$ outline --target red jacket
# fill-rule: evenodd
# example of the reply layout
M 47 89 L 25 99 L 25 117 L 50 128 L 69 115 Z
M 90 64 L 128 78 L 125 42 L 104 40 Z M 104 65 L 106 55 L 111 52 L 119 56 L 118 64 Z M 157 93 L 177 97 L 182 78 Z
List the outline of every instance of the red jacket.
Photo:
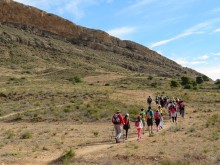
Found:
M 128 117 L 124 117 L 123 119 L 124 125 L 128 125 L 129 123 L 129 118 Z

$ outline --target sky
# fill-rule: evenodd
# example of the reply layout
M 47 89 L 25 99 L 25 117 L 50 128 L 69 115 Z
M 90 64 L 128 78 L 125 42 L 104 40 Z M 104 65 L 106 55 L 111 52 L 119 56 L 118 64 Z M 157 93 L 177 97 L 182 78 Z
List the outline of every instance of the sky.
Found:
M 185 67 L 191 68 L 210 77 L 212 80 L 220 79 L 220 0 L 137 0 L 15 0 L 16 1 L 28 5 L 36 7 L 49 13 L 55 14 L 69 20 L 74 23 L 81 26 L 94 29 L 98 29 L 106 32 L 113 36 L 123 40 L 130 40 L 145 46 L 172 60 Z

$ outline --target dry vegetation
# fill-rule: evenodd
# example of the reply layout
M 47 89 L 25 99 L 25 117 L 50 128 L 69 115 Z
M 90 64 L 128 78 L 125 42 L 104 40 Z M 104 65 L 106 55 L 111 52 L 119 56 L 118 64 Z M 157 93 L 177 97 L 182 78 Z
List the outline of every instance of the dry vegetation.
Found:
M 0 96 L 0 164 L 21 165 L 29 164 L 34 165 L 48 164 L 52 165 L 69 164 L 100 164 L 104 165 L 125 164 L 156 164 L 169 165 L 220 164 L 220 87 L 211 81 L 207 81 L 200 84 L 195 84 L 195 78 L 202 75 L 190 69 L 185 68 L 147 48 L 129 41 L 121 41 L 100 31 L 79 27 L 63 19 L 34 8 L 7 1 L 0 0 Z M 115 144 L 113 126 L 110 119 L 116 109 L 120 109 L 123 113 L 128 112 L 132 122 L 142 107 L 146 108 L 146 98 L 150 96 L 161 95 L 181 98 L 187 103 L 185 120 L 178 118 L 177 126 L 173 124 L 166 118 L 166 124 L 164 129 L 150 137 L 146 133 L 143 137 L 141 142 L 137 142 L 136 130 L 133 123 L 129 135 L 129 140 L 119 144 Z M 188 76 L 193 86 L 191 89 L 184 89 L 181 85 L 181 76 Z M 50 22 L 67 27 L 62 29 L 62 26 L 52 26 Z M 71 38 L 65 37 L 69 32 L 71 27 Z M 179 84 L 173 89 L 170 85 L 172 80 L 174 85 Z M 44 19 L 34 20 L 40 16 Z M 80 29 L 85 33 L 79 33 Z M 154 103 L 153 109 L 157 109 Z M 46 21 L 48 25 L 44 26 Z
M 35 75 L 29 75 L 29 82 L 25 79 L 24 84 L 9 83 L 7 79 L 1 81 L 1 99 L 0 156 L 1 154 L 0 162 L 6 164 L 110 164 L 165 164 L 219 164 L 220 160 L 220 115 L 219 111 L 220 105 L 220 95 L 219 91 L 213 90 L 206 91 L 200 90 L 166 89 L 168 80 L 155 77 L 150 81 L 146 81 L 148 88 L 144 89 L 140 87 L 140 79 L 148 79 L 147 77 L 141 76 L 126 77 L 125 74 L 119 76 L 113 73 L 108 74 L 104 81 L 101 75 L 91 77 L 86 77 L 78 83 L 69 83 L 51 82 L 46 79 L 35 79 Z M 187 104 L 187 112 L 185 120 L 178 118 L 178 125 L 173 125 L 167 118 L 165 128 L 151 137 L 145 134 L 141 142 L 136 142 L 136 130 L 133 123 L 130 131 L 129 140 L 119 144 L 114 143 L 114 133 L 110 118 L 116 108 L 120 109 L 131 114 L 131 119 L 135 117 L 141 107 L 146 108 L 145 100 L 148 95 L 154 96 L 160 94 L 183 98 Z M 162 85 L 156 88 L 150 88 L 151 81 L 157 81 L 160 80 Z M 127 80 L 123 87 L 117 82 Z M 157 107 L 153 105 L 154 110 Z

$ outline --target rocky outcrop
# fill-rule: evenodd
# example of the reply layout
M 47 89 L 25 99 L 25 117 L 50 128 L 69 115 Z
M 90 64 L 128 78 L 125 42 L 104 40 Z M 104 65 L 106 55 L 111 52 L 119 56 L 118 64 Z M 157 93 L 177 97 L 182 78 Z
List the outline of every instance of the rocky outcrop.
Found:
M 146 70 L 146 65 L 162 67 L 166 70 L 170 71 L 175 70 L 180 72 L 184 72 L 184 68 L 179 65 L 175 62 L 167 58 L 162 56 L 156 52 L 149 49 L 137 43 L 131 41 L 125 40 L 121 40 L 115 37 L 111 36 L 107 33 L 103 31 L 91 29 L 79 26 L 67 20 L 55 15 L 46 12 L 33 7 L 24 5 L 10 0 L 0 0 L 0 26 L 5 26 L 21 30 L 34 35 L 42 37 L 47 39 L 51 38 L 60 40 L 71 43 L 75 45 L 86 47 L 96 50 L 101 51 L 111 52 L 122 55 L 127 59 L 134 61 L 145 62 L 142 67 L 140 63 L 139 69 L 143 72 L 147 71 Z M 17 42 L 29 46 L 40 47 L 46 49 L 53 49 L 55 50 L 60 48 L 52 45 L 48 40 L 42 39 L 35 37 L 29 38 L 15 34 L 11 34 L 7 32 L 0 31 L 0 41 L 3 43 L 10 43 Z M 136 70 L 135 67 L 126 63 L 117 63 L 121 66 L 130 70 Z M 167 74 L 162 70 L 163 75 Z

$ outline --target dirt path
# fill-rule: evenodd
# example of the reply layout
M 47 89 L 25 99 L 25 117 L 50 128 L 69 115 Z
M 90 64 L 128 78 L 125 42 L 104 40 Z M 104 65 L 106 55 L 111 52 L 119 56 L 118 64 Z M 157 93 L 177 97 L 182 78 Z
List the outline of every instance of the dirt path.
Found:
M 115 143 L 115 141 L 113 140 L 114 142 L 108 143 L 104 143 L 96 144 L 91 146 L 87 146 L 80 148 L 76 150 L 76 158 L 78 158 L 85 155 L 90 154 L 95 154 L 93 153 L 101 150 L 105 150 L 112 147 L 116 145 L 116 146 L 119 145 L 123 145 L 127 142 L 137 141 L 137 137 L 133 137 L 126 140 L 121 140 L 121 143 Z M 143 141 L 147 138 L 149 138 L 149 135 L 147 131 L 145 129 L 145 134 L 143 135 L 142 136 L 142 140 L 141 141 L 140 140 L 140 144 L 141 142 L 143 140 Z M 166 124 L 163 126 L 163 130 L 167 130 L 171 124 L 169 121 L 165 121 Z M 160 131 L 158 132 L 154 132 L 154 136 L 156 136 L 160 134 L 162 132 Z
M 13 116 L 20 114 L 25 114 L 23 113 L 31 112 L 35 111 L 40 110 L 43 108 L 41 107 L 37 108 L 35 108 L 21 111 L 17 112 L 13 112 L 6 115 L 0 117 L 0 121 L 4 119 L 6 119 Z M 55 107 L 61 107 L 66 105 L 58 105 Z

